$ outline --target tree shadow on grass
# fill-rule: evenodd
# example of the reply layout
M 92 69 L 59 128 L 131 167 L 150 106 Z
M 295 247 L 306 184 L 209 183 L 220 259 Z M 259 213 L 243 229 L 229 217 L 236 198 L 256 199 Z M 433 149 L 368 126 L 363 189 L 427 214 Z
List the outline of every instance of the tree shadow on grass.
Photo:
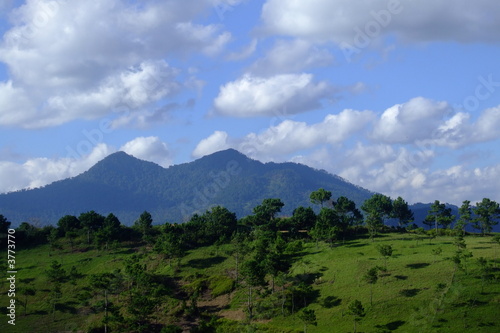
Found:
M 406 323 L 406 322 L 401 320 L 397 320 L 386 324 L 384 325 L 375 325 L 375 329 L 376 328 L 384 330 L 394 331 Z
M 413 264 L 407 264 L 406 267 L 408 268 L 415 269 L 419 269 L 424 268 L 430 265 L 429 263 L 415 263 Z
M 320 303 L 322 307 L 327 308 L 329 309 L 340 305 L 342 301 L 343 300 L 335 296 L 327 296 Z
M 399 292 L 400 295 L 406 297 L 413 297 L 417 295 L 421 290 L 422 289 L 413 288 L 415 289 L 404 289 Z
M 395 275 L 394 277 L 399 280 L 407 280 L 408 278 L 408 276 L 400 275 Z
M 219 264 L 225 261 L 227 257 L 217 256 L 215 257 L 206 258 L 198 259 L 192 259 L 187 262 L 186 266 L 187 266 L 200 269 L 205 269 L 211 267 L 211 266 Z

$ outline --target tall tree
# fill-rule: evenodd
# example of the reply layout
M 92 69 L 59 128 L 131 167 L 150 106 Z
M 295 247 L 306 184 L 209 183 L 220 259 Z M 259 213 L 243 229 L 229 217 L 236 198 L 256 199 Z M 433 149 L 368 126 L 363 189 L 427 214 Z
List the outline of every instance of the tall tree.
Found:
M 241 269 L 241 274 L 246 282 L 248 289 L 247 307 L 248 313 L 250 320 L 253 316 L 253 309 L 254 305 L 253 296 L 253 289 L 256 287 L 263 286 L 266 284 L 265 279 L 265 272 L 262 265 L 254 259 L 243 262 Z
M 483 236 L 487 233 L 491 232 L 493 226 L 497 225 L 500 217 L 500 210 L 499 203 L 493 201 L 488 198 L 483 198 L 483 200 L 477 204 L 473 211 L 478 216 L 474 221 L 475 224 L 474 227 L 480 230 Z
M 255 226 L 272 225 L 276 216 L 281 210 L 284 204 L 280 199 L 276 198 L 269 198 L 263 200 L 262 204 L 257 206 L 253 208 L 254 217 L 253 222 Z
M 342 232 L 343 240 L 345 243 L 345 238 L 348 228 L 352 226 L 355 226 L 362 222 L 362 215 L 360 211 L 356 207 L 355 202 L 347 198 L 348 197 L 340 196 L 334 204 L 334 210 L 338 217 L 338 224 Z
M 374 267 L 367 271 L 367 272 L 363 277 L 364 280 L 369 284 L 370 284 L 370 304 L 372 307 L 373 303 L 372 301 L 373 299 L 373 286 L 378 280 L 378 267 Z
M 455 230 L 459 231 L 460 232 L 465 236 L 465 232 L 466 226 L 472 222 L 472 214 L 473 214 L 471 205 L 469 200 L 465 200 L 462 204 L 458 211 L 460 216 L 455 226 Z
M 325 189 L 321 188 L 316 191 L 313 191 L 310 195 L 310 199 L 313 204 L 320 204 L 321 208 L 323 208 L 324 203 L 331 199 L 332 193 L 329 191 L 323 190 Z
M 361 320 L 361 318 L 365 316 L 365 310 L 362 304 L 359 300 L 355 300 L 349 304 L 348 309 L 348 313 L 352 315 L 353 316 L 354 326 L 354 333 L 356 333 L 356 323 Z
M 392 211 L 392 203 L 390 197 L 380 194 L 374 194 L 371 198 L 367 199 L 363 204 L 361 208 L 366 214 L 366 223 L 369 230 L 372 240 L 376 233 L 379 228 L 384 225 L 384 220 L 389 217 Z
M 455 217 L 452 213 L 451 208 L 446 208 L 446 204 L 442 203 L 441 204 L 439 200 L 435 200 L 435 202 L 431 206 L 425 219 L 428 223 L 433 222 L 436 230 L 436 235 L 438 235 L 438 224 L 445 228 L 449 226 L 455 219 Z
M 77 217 L 76 217 L 72 215 L 65 215 L 58 220 L 57 225 L 59 229 L 61 234 L 64 235 L 68 232 L 71 232 L 77 230 L 81 228 L 80 222 Z
M 150 213 L 146 211 L 144 211 L 140 216 L 134 223 L 134 227 L 142 234 L 142 239 L 147 242 L 149 243 L 151 241 L 152 231 L 153 231 L 152 226 L 153 221 L 152 217 Z
M 307 333 L 307 326 L 310 325 L 317 326 L 317 320 L 316 315 L 314 310 L 310 309 L 303 309 L 299 314 L 299 319 L 303 322 L 304 326 L 304 333 Z
M 90 244 L 90 234 L 95 231 L 102 227 L 103 223 L 104 223 L 105 217 L 99 214 L 92 210 L 91 211 L 83 213 L 78 217 L 79 222 L 80 220 L 81 225 L 87 232 L 88 243 Z
M 402 197 L 398 197 L 397 199 L 393 201 L 392 206 L 391 218 L 396 218 L 398 221 L 399 226 L 402 227 L 408 225 L 408 224 L 413 222 L 414 218 L 414 214 L 413 213 L 409 208 L 408 204 Z

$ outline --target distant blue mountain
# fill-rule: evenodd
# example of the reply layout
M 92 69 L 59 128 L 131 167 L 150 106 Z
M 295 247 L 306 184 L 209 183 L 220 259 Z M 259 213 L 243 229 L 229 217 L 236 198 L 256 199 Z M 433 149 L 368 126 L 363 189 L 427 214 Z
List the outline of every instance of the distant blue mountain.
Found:
M 78 215 L 83 212 L 94 210 L 104 215 L 111 212 L 118 216 L 123 224 L 131 224 L 145 210 L 149 211 L 156 223 L 172 222 L 176 223 L 186 221 L 194 212 L 202 213 L 213 205 L 221 205 L 236 213 L 240 218 L 251 213 L 253 208 L 267 198 L 280 198 L 285 204 L 282 215 L 290 215 L 297 206 L 311 206 L 309 196 L 311 192 L 321 188 L 331 191 L 334 198 L 345 196 L 353 200 L 359 205 L 374 193 L 352 184 L 337 176 L 296 163 L 263 163 L 249 158 L 234 149 L 228 149 L 201 158 L 192 162 L 163 168 L 151 162 L 142 161 L 123 152 L 118 152 L 110 155 L 85 172 L 75 177 L 55 182 L 41 188 L 20 191 L 0 195 L 0 213 L 7 217 L 15 226 L 25 221 L 43 224 L 55 224 L 59 218 L 67 214 Z

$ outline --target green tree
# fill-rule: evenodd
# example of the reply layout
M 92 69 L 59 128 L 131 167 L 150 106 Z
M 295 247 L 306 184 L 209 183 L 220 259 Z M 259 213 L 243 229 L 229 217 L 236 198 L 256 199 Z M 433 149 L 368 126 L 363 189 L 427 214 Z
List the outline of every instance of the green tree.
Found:
M 354 333 L 356 333 L 356 323 L 362 319 L 365 315 L 365 310 L 362 304 L 359 300 L 355 300 L 349 304 L 348 309 L 348 314 L 349 314 L 353 316 L 354 326 Z
M 465 200 L 462 204 L 458 211 L 460 216 L 455 226 L 455 230 L 459 231 L 460 232 L 465 236 L 465 232 L 466 226 L 472 222 L 472 214 L 473 214 L 471 205 L 469 200 Z
M 281 210 L 284 204 L 280 199 L 274 198 L 269 198 L 263 200 L 262 204 L 257 206 L 253 209 L 254 216 L 254 220 L 253 222 L 255 226 L 271 225 L 271 228 L 274 221 L 275 217 Z
M 151 238 L 153 230 L 152 225 L 153 221 L 152 217 L 150 213 L 146 211 L 144 211 L 140 216 L 134 223 L 134 227 L 142 234 L 142 238 L 145 242 L 149 243 L 151 240 Z
M 117 282 L 115 275 L 111 273 L 100 273 L 96 274 L 89 275 L 89 282 L 91 287 L 98 290 L 102 291 L 104 295 L 104 321 L 103 319 L 104 325 L 104 329 L 105 333 L 107 333 L 108 329 L 108 308 L 109 304 L 108 299 L 108 292 L 114 287 L 113 285 Z
M 36 294 L 36 290 L 33 285 L 27 285 L 29 286 L 24 286 L 20 288 L 19 293 L 25 298 L 19 303 L 21 303 L 24 309 L 24 316 L 28 315 L 27 314 L 28 298 L 28 296 L 35 296 Z
M 101 228 L 96 232 L 95 239 L 98 247 L 104 246 L 107 251 L 109 247 L 109 243 L 114 240 L 118 240 L 120 236 L 121 224 L 118 218 L 112 213 L 109 213 L 106 217 Z
M 433 222 L 435 227 L 436 235 L 437 237 L 438 233 L 438 224 L 446 228 L 454 221 L 455 217 L 456 216 L 452 215 L 451 208 L 447 208 L 445 203 L 441 204 L 439 200 L 435 200 L 435 201 L 431 206 L 425 219 L 428 225 Z
M 314 310 L 310 309 L 303 309 L 298 315 L 299 319 L 303 322 L 304 326 L 304 333 L 307 333 L 307 326 L 310 325 L 317 326 L 317 320 L 316 315 Z
M 329 191 L 327 191 L 322 188 L 321 188 L 316 191 L 313 191 L 310 195 L 310 199 L 312 204 L 319 204 L 323 209 L 323 204 L 329 200 L 331 199 L 332 193 Z
M 363 204 L 361 208 L 366 214 L 366 219 L 365 221 L 370 233 L 370 237 L 374 240 L 376 233 L 379 228 L 384 225 L 384 220 L 391 216 L 392 210 L 392 203 L 390 197 L 380 194 L 374 194 L 371 198 L 367 199 Z
M 360 211 L 356 207 L 355 202 L 347 198 L 348 197 L 340 196 L 334 204 L 334 210 L 338 218 L 338 225 L 342 233 L 343 238 L 343 242 L 345 242 L 345 237 L 349 227 L 356 226 L 362 222 L 363 217 Z
M 246 282 L 248 288 L 247 309 L 250 320 L 253 316 L 253 309 L 254 305 L 253 294 L 253 289 L 260 286 L 264 286 L 266 284 L 265 279 L 265 272 L 261 264 L 255 260 L 246 260 L 242 265 L 241 270 L 241 274 Z
M 309 230 L 315 226 L 317 216 L 316 215 L 311 207 L 306 207 L 301 206 L 293 210 L 293 214 L 291 220 L 292 224 L 290 232 L 294 236 L 298 235 L 299 230 Z
M 62 264 L 58 263 L 56 260 L 52 261 L 50 268 L 46 271 L 46 272 L 49 282 L 56 283 L 60 283 L 65 281 L 67 277 L 66 271 L 62 268 Z
M 387 244 L 383 244 L 385 245 L 381 245 L 377 246 L 377 248 L 381 256 L 385 258 L 384 259 L 385 268 L 387 271 L 387 259 L 392 256 L 393 250 L 392 246 Z
M 72 215 L 65 215 L 58 220 L 57 225 L 59 229 L 61 234 L 64 235 L 68 232 L 76 231 L 77 230 L 81 228 L 80 222 L 77 217 L 76 217 Z
M 7 218 L 0 214 L 0 234 L 5 234 L 7 233 L 9 228 L 11 224 L 12 223 L 8 221 Z
M 392 206 L 391 218 L 396 218 L 398 221 L 399 226 L 402 227 L 408 225 L 408 224 L 413 222 L 414 218 L 414 214 L 413 213 L 409 208 L 408 204 L 402 197 L 398 197 L 397 199 L 393 201 Z
M 378 267 L 374 267 L 370 269 L 369 269 L 365 275 L 363 277 L 364 281 L 370 284 L 370 304 L 372 307 L 373 303 L 372 301 L 373 299 L 373 286 L 378 280 Z
M 99 214 L 92 210 L 93 211 L 86 212 L 81 214 L 78 218 L 83 229 L 87 232 L 87 237 L 89 245 L 90 243 L 90 234 L 95 231 L 102 227 L 103 223 L 104 223 L 105 217 Z
M 483 200 L 477 204 L 473 211 L 478 216 L 474 221 L 475 224 L 474 227 L 480 230 L 483 236 L 487 233 L 491 233 L 492 227 L 498 224 L 498 220 L 500 217 L 500 208 L 498 203 L 487 198 L 483 198 Z

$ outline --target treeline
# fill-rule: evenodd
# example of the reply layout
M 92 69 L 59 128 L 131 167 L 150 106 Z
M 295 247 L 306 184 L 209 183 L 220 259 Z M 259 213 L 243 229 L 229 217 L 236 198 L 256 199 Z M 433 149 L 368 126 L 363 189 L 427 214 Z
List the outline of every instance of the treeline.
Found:
M 279 198 L 270 198 L 253 208 L 253 214 L 237 220 L 236 214 L 221 206 L 214 207 L 202 214 L 195 214 L 187 223 L 154 225 L 151 213 L 143 212 L 131 227 L 124 226 L 114 214 L 104 216 L 92 211 L 75 216 L 68 215 L 60 218 L 56 225 L 38 228 L 24 221 L 16 230 L 16 246 L 31 247 L 47 243 L 54 252 L 66 245 L 72 250 L 93 247 L 101 251 L 113 251 L 126 245 L 140 245 L 156 255 L 176 272 L 182 269 L 181 260 L 189 250 L 207 246 L 224 247 L 227 254 L 234 259 L 234 266 L 229 276 L 221 275 L 217 277 L 195 276 L 186 281 L 182 291 L 167 277 L 156 274 L 144 261 L 144 255 L 135 254 L 127 259 L 122 269 L 86 276 L 85 285 L 78 297 L 84 300 L 92 297 L 99 302 L 88 305 L 103 318 L 101 324 L 94 332 L 121 331 L 182 332 L 181 328 L 173 324 L 159 326 L 153 318 L 155 314 L 164 313 L 169 305 L 176 317 L 198 324 L 191 328 L 191 332 L 215 332 L 217 324 L 198 310 L 197 302 L 206 289 L 217 290 L 217 295 L 245 289 L 245 306 L 248 317 L 271 318 L 277 315 L 288 315 L 299 312 L 306 326 L 315 323 L 314 314 L 306 307 L 318 297 L 312 285 L 317 275 L 290 276 L 289 270 L 295 260 L 299 257 L 305 242 L 327 242 L 332 248 L 337 243 L 367 234 L 373 239 L 381 232 L 393 231 L 404 232 L 411 231 L 424 232 L 423 228 L 418 228 L 407 202 L 399 196 L 396 200 L 376 193 L 359 207 L 349 198 L 341 197 L 334 200 L 330 191 L 320 189 L 310 194 L 311 203 L 319 207 L 318 213 L 311 207 L 297 207 L 289 217 L 279 217 L 284 204 Z M 466 200 L 460 208 L 458 217 L 451 214 L 451 210 L 437 200 L 432 204 L 424 223 L 434 228 L 427 232 L 434 235 L 444 232 L 462 236 L 467 225 L 475 227 L 484 235 L 490 232 L 500 217 L 500 204 L 486 198 L 474 207 Z M 51 291 L 48 296 L 54 316 L 65 283 L 78 283 L 86 275 L 74 268 L 67 272 L 55 260 L 46 272 Z M 11 223 L 0 214 L 0 233 L 7 233 Z M 33 286 L 24 289 L 26 300 L 34 294 Z M 392 219 L 397 221 L 398 227 L 388 227 L 387 222 Z M 166 305 L 165 299 L 176 300 Z M 94 295 L 90 295 L 88 290 L 93 290 Z

